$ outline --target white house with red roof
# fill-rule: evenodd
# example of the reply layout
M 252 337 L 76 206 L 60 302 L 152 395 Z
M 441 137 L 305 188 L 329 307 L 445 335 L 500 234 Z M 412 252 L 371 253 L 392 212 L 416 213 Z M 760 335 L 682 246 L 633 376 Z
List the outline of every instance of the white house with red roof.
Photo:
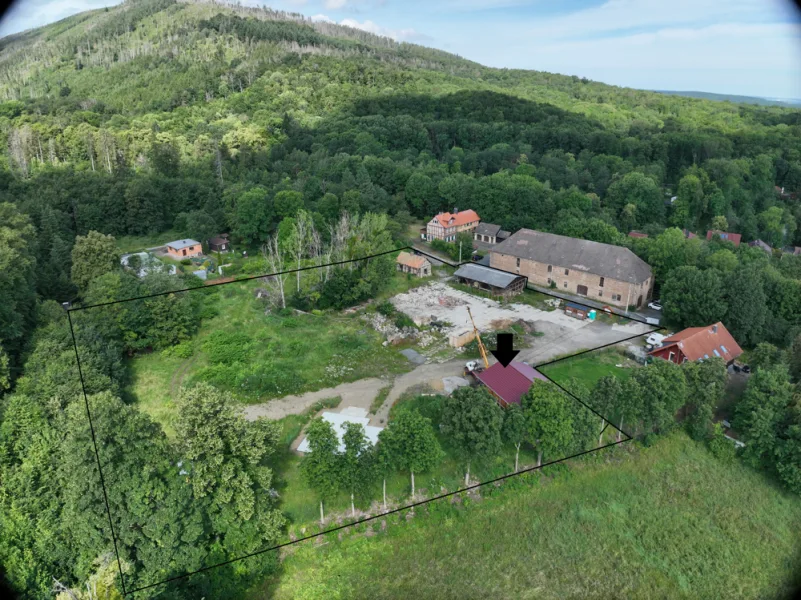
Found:
M 429 221 L 426 228 L 426 239 L 430 241 L 437 239 L 448 242 L 455 241 L 457 234 L 464 231 L 472 233 L 480 222 L 480 216 L 472 209 L 460 211 L 455 207 L 453 213 L 446 212 L 438 214 Z

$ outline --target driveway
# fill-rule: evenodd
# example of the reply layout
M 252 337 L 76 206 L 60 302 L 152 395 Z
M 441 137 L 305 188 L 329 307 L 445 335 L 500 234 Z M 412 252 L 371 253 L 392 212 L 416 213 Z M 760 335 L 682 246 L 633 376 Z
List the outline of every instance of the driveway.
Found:
M 392 385 L 389 394 L 375 415 L 370 415 L 369 425 L 385 426 L 392 406 L 407 390 L 417 386 L 428 386 L 437 391 L 443 391 L 443 377 L 462 375 L 466 358 L 459 357 L 440 363 L 434 362 L 420 365 L 412 370 L 393 379 L 369 378 L 303 394 L 288 396 L 243 408 L 247 420 L 254 420 L 262 416 L 276 421 L 288 415 L 301 413 L 325 398 L 341 397 L 342 401 L 336 411 L 351 406 L 360 407 L 368 410 L 382 388 Z M 567 317 L 570 322 L 565 323 L 555 317 L 562 314 L 554 310 L 555 314 L 539 311 L 548 317 L 533 322 L 535 329 L 544 335 L 530 338 L 532 346 L 521 350 L 517 359 L 535 366 L 564 355 L 617 342 L 628 337 L 648 332 L 654 327 L 642 323 L 630 322 L 622 325 L 599 322 L 581 321 Z M 494 357 L 489 355 L 490 364 L 496 363 Z

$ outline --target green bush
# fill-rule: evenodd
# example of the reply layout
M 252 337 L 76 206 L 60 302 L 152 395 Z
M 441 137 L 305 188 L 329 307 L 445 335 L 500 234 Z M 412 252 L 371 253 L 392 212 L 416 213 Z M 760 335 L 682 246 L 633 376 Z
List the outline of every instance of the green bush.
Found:
M 183 265 L 189 265 L 191 264 L 191 260 L 189 258 L 185 258 L 180 260 L 180 264 Z
M 344 350 L 356 350 L 366 345 L 366 343 L 364 339 L 354 333 L 344 333 L 337 338 L 337 345 Z
M 389 317 L 394 314 L 396 309 L 392 303 L 388 301 L 384 301 L 376 306 L 377 313 L 378 312 L 384 316 Z
M 291 317 L 287 317 L 281 322 L 281 326 L 288 329 L 293 329 L 298 328 L 299 324 L 297 319 Z
M 212 364 L 231 364 L 245 361 L 250 351 L 251 339 L 245 334 L 241 332 L 237 332 L 215 331 L 209 335 L 203 343 L 203 350 Z
M 401 329 L 405 327 L 415 327 L 415 323 L 409 316 L 404 313 L 398 313 L 396 317 L 394 322 L 397 328 Z
M 713 432 L 707 443 L 710 450 L 715 457 L 725 462 L 731 462 L 736 456 L 736 447 L 733 441 L 725 437 L 723 429 L 720 423 L 715 423 L 713 427 Z

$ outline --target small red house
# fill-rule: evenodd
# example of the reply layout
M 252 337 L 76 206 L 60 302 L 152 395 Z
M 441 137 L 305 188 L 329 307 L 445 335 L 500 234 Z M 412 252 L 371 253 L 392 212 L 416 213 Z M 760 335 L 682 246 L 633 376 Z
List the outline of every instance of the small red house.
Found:
M 714 235 L 719 235 L 722 241 L 731 241 L 736 247 L 740 245 L 741 239 L 741 234 L 734 233 L 724 232 L 717 230 L 708 230 L 706 237 L 707 241 L 711 241 Z
M 643 233 L 638 231 L 631 231 L 628 233 L 628 237 L 635 238 L 649 238 L 648 234 Z
M 532 367 L 524 363 L 512 361 L 505 369 L 499 362 L 494 364 L 484 371 L 476 373 L 476 378 L 485 385 L 496 399 L 502 408 L 506 408 L 511 404 L 521 404 L 521 400 L 536 379 L 547 381 L 547 379 Z
M 702 327 L 688 328 L 664 339 L 661 346 L 653 350 L 648 354 L 679 364 L 688 361 L 697 361 L 715 357 L 722 358 L 727 365 L 731 364 L 743 351 L 722 323 L 718 322 L 710 326 Z

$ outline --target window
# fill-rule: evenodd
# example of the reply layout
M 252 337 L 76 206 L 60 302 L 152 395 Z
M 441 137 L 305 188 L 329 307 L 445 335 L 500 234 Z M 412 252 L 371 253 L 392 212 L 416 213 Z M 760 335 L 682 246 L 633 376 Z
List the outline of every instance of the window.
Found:
M 516 265 L 519 269 L 520 265 L 520 258 L 517 258 L 516 261 Z
M 600 277 L 600 280 L 599 287 L 604 287 L 604 283 L 605 281 L 604 277 Z
M 725 346 L 721 345 L 720 347 L 723 351 L 725 353 L 729 352 L 728 351 Z
M 552 271 L 552 265 L 548 265 L 547 270 L 548 273 L 551 273 Z
M 550 286 L 552 280 L 550 279 L 552 278 L 548 278 L 547 281 L 547 282 Z
M 565 269 L 565 275 L 569 275 L 569 269 Z
M 669 361 L 673 361 L 675 354 L 674 352 L 670 352 L 668 358 Z
M 602 298 L 603 292 L 599 290 L 598 294 L 600 298 L 601 296 Z
M 568 284 L 567 282 L 564 282 L 564 288 L 567 288 Z

